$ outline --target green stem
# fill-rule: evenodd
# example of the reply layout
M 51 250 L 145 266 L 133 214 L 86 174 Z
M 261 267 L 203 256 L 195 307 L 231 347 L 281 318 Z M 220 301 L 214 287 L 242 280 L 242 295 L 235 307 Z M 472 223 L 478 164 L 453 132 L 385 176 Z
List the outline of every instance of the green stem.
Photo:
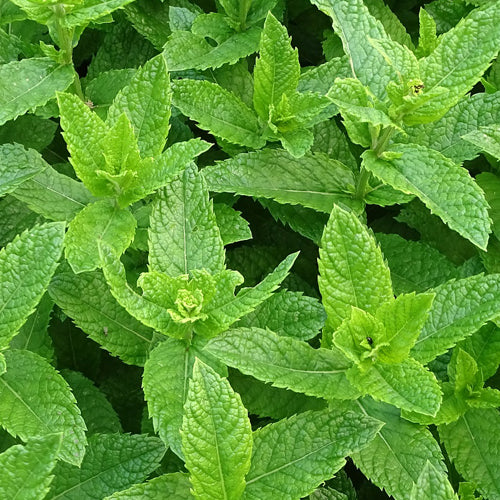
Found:
M 73 65 L 74 75 L 74 79 L 73 86 L 76 94 L 83 102 L 85 99 L 78 74 L 74 68 L 72 56 L 73 54 L 73 46 L 74 28 L 67 28 L 62 25 L 61 21 L 65 14 L 65 10 L 63 4 L 54 6 L 56 32 L 57 32 L 58 43 L 60 50 L 63 55 L 63 64 Z
M 373 143 L 371 149 L 376 153 L 377 157 L 380 157 L 386 149 L 387 145 L 395 130 L 393 127 L 388 127 L 382 131 L 382 132 Z M 360 174 L 358 180 L 354 197 L 359 200 L 363 200 L 366 194 L 368 184 L 371 174 L 363 167 L 361 167 Z
M 246 28 L 246 20 L 251 3 L 251 0 L 240 0 L 239 5 L 239 30 L 243 32 Z

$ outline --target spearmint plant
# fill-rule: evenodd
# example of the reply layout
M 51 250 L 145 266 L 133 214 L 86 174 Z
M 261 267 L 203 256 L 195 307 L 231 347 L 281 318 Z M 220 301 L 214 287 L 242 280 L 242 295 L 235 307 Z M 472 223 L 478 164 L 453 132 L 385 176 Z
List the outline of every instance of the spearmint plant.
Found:
M 493 0 L 299 0 L 226 0 L 214 3 L 197 0 L 0 0 L 0 481 L 0 498 L 55 499 L 345 500 L 383 498 L 410 500 L 500 499 L 500 168 L 500 4 Z

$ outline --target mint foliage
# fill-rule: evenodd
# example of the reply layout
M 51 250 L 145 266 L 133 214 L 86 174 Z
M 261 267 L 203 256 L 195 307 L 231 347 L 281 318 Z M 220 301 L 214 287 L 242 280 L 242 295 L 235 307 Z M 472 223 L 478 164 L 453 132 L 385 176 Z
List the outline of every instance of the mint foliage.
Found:
M 365 500 L 500 499 L 500 375 L 500 62 L 500 3 L 490 0 L 280 0 L 171 0 L 0 0 L 0 467 L 0 497 L 35 499 Z

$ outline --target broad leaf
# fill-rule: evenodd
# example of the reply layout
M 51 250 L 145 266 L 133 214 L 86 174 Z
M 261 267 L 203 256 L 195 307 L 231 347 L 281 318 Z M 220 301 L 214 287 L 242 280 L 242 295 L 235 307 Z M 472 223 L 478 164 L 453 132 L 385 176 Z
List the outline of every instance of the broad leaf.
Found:
M 205 180 L 198 172 L 194 164 L 188 164 L 182 174 L 165 188 L 156 198 L 150 218 L 149 241 L 149 270 L 165 273 L 173 277 L 183 274 L 188 274 L 195 269 L 205 269 L 211 273 L 216 274 L 224 269 L 224 253 L 223 244 L 216 221 Z
M 105 500 L 143 500 L 147 498 L 153 499 L 165 497 L 180 500 L 191 500 L 194 498 L 190 491 L 190 486 L 189 475 L 185 473 L 177 472 L 175 473 L 165 474 L 154 478 L 144 483 L 134 485 L 134 486 L 105 498 Z
M 474 333 L 487 322 L 497 317 L 500 309 L 499 297 L 500 275 L 493 274 L 491 275 L 478 275 L 458 280 L 452 280 L 434 289 L 435 297 L 428 318 L 416 343 L 412 349 L 411 354 L 414 358 L 424 363 L 428 362 L 452 347 L 459 341 Z
M 117 302 L 112 295 L 104 277 L 100 272 L 74 274 L 67 265 L 61 267 L 50 284 L 49 291 L 52 298 L 58 305 L 89 337 L 111 353 L 127 363 L 142 366 L 145 362 L 152 344 L 153 332 L 127 313 Z
M 346 372 L 352 364 L 337 351 L 322 349 L 314 349 L 306 343 L 290 338 L 278 336 L 272 332 L 256 328 L 238 328 L 227 332 L 211 340 L 205 349 L 227 364 L 236 368 L 242 372 L 281 388 L 285 388 L 312 396 L 321 397 L 328 399 L 349 399 L 359 397 L 359 392 L 347 381 Z
M 159 155 L 164 148 L 169 128 L 170 108 L 171 100 L 170 81 L 165 60 L 162 54 L 148 61 L 140 70 L 139 68 L 129 84 L 121 90 L 109 108 L 107 121 L 108 125 L 113 125 L 123 112 L 127 115 L 134 129 L 138 142 L 140 152 L 143 157 Z
M 429 462 L 427 462 L 412 490 L 411 500 L 418 500 L 423 497 L 426 498 L 434 498 L 437 500 L 457 500 L 458 497 L 455 494 L 453 488 L 449 482 L 446 474 L 438 470 Z
M 406 500 L 410 499 L 413 485 L 417 483 L 420 475 L 428 461 L 439 471 L 445 472 L 444 459 L 438 443 L 426 428 L 409 422 L 400 417 L 400 411 L 392 406 L 375 402 L 368 397 L 355 403 L 359 414 L 371 416 L 385 423 L 379 431 L 374 440 L 362 450 L 352 455 L 355 464 L 370 480 L 395 498 Z
M 362 204 L 351 196 L 355 183 L 353 171 L 340 162 L 320 153 L 308 153 L 299 159 L 294 157 L 284 150 L 276 149 L 265 149 L 260 151 L 242 154 L 205 168 L 203 174 L 210 190 L 218 192 L 230 192 L 257 197 L 271 198 L 281 203 L 297 204 L 330 214 L 334 203 L 348 207 L 361 212 Z M 268 168 L 271 163 L 273 168 Z
M 373 151 L 366 151 L 363 155 L 363 165 L 379 179 L 404 193 L 417 195 L 430 210 L 441 218 L 449 227 L 468 239 L 481 249 L 486 249 L 490 227 L 487 209 L 488 207 L 483 193 L 471 177 L 467 171 L 439 153 L 426 147 L 414 144 L 402 145 L 391 146 L 391 152 L 394 151 L 399 156 L 388 160 L 379 159 Z
M 347 411 L 329 409 L 315 412 L 306 412 L 264 427 L 255 432 L 251 467 L 246 479 L 247 485 L 243 496 L 243 500 L 260 500 L 264 498 L 278 497 L 282 500 L 293 500 L 306 496 L 323 482 L 328 479 L 346 463 L 344 457 L 365 447 L 374 437 L 381 427 L 380 422 L 372 418 Z
M 0 494 L 4 498 L 19 498 L 25 500 L 38 500 L 45 497 L 49 490 L 49 486 L 53 478 L 50 474 L 56 463 L 57 456 L 61 443 L 61 434 L 52 434 L 42 438 L 33 438 L 25 445 L 15 445 L 0 454 L 0 465 L 2 472 L 0 479 Z
M 299 340 L 308 340 L 316 336 L 324 324 L 326 317 L 323 307 L 317 300 L 311 297 L 305 296 L 301 293 L 284 290 L 274 294 L 259 306 L 254 311 L 247 315 L 238 322 L 238 327 L 255 327 L 264 329 L 268 329 L 280 335 L 290 337 Z
M 439 434 L 449 456 L 459 473 L 467 480 L 475 483 L 478 489 L 486 498 L 494 500 L 500 498 L 500 477 L 497 472 L 500 458 L 500 415 L 496 409 L 477 409 L 469 411 L 458 420 L 451 424 L 439 426 Z
M 327 313 L 327 324 L 333 331 L 350 315 L 351 305 L 372 313 L 383 303 L 393 298 L 390 274 L 381 252 L 374 238 L 355 216 L 335 206 L 331 214 L 323 235 L 320 251 L 318 284 L 323 298 L 323 304 Z
M 261 135 L 261 128 L 257 117 L 251 109 L 232 93 L 210 82 L 199 80 L 179 80 L 172 83 L 173 93 L 173 103 L 185 115 L 199 123 L 199 127 L 230 142 L 254 148 L 262 148 L 266 142 Z
M 98 248 L 99 242 L 104 242 L 110 245 L 118 257 L 125 251 L 133 240 L 135 232 L 136 220 L 127 209 L 119 209 L 111 200 L 100 200 L 86 207 L 76 215 L 69 225 L 65 240 L 65 256 L 75 273 L 92 271 L 99 267 L 100 261 Z
M 12 436 L 18 436 L 25 441 L 37 437 L 41 437 L 54 433 L 62 432 L 62 442 L 57 457 L 67 462 L 78 466 L 82 461 L 86 445 L 86 439 L 85 435 L 86 427 L 69 386 L 60 374 L 44 359 L 30 351 L 14 350 L 5 351 L 5 357 L 7 364 L 7 370 L 0 378 L 0 423 Z
M 23 202 L 33 211 L 42 215 L 48 220 L 61 221 L 69 221 L 88 204 L 96 200 L 87 189 L 84 184 L 66 175 L 60 173 L 50 166 L 47 166 L 44 170 L 22 184 L 11 195 Z
M 64 91 L 73 81 L 75 74 L 71 65 L 60 66 L 48 58 L 32 58 L 16 61 L 0 66 L 0 125 L 25 113 L 29 110 L 45 104 L 51 99 L 55 97 L 57 91 Z
M 241 216 L 241 212 L 234 209 L 224 203 L 215 203 L 213 207 L 216 223 L 219 228 L 220 234 L 224 246 L 237 242 L 252 239 L 252 234 L 248 222 Z
M 228 381 L 222 378 L 212 369 L 197 359 L 193 368 L 193 377 L 189 384 L 189 388 L 184 409 L 185 413 L 182 428 L 182 447 L 195 498 L 218 500 L 222 498 L 240 498 L 245 488 L 245 476 L 250 468 L 250 462 L 252 447 L 252 432 L 249 418 L 238 394 L 233 391 Z
M 295 91 L 300 77 L 300 67 L 297 49 L 293 49 L 286 29 L 270 12 L 266 19 L 260 41 L 259 56 L 256 61 L 254 71 L 254 88 L 253 99 L 254 107 L 260 117 L 265 121 L 269 120 L 271 110 L 275 108 L 280 102 L 283 94 L 288 95 Z
M 64 234 L 64 223 L 49 223 L 44 225 L 36 226 L 32 229 L 24 232 L 0 251 L 0 349 L 5 348 L 32 312 L 44 293 L 56 268 L 62 249 Z
M 27 180 L 32 178 L 38 173 L 44 170 L 48 166 L 39 153 L 32 149 L 27 150 L 19 144 L 2 144 L 0 147 L 0 195 L 4 195 L 13 191 L 20 185 Z
M 100 500 L 113 493 L 129 487 L 136 483 L 141 482 L 153 471 L 158 467 L 165 452 L 162 442 L 157 438 L 144 435 L 116 434 L 97 434 L 90 437 L 86 452 L 80 467 L 59 463 L 54 470 L 55 476 L 49 497 L 54 499 L 81 500 L 82 498 Z
M 440 387 L 433 373 L 428 370 L 412 358 L 409 358 L 398 364 L 374 363 L 366 368 L 352 367 L 347 373 L 348 380 L 364 394 L 370 395 L 375 399 L 392 404 L 404 410 L 415 411 L 428 415 L 436 415 L 442 400 Z
M 368 86 L 379 99 L 383 100 L 386 95 L 386 86 L 390 80 L 397 79 L 393 68 L 387 64 L 382 55 L 368 42 L 368 38 L 377 39 L 386 39 L 387 35 L 382 24 L 376 18 L 372 16 L 362 0 L 313 0 L 313 4 L 326 14 L 332 18 L 334 28 L 341 38 L 345 52 L 350 57 L 353 76 L 359 79 L 363 84 Z
M 498 159 L 500 156 L 500 129 L 498 125 L 493 125 L 489 126 L 483 126 L 462 136 L 463 139 L 475 145 L 482 150 Z

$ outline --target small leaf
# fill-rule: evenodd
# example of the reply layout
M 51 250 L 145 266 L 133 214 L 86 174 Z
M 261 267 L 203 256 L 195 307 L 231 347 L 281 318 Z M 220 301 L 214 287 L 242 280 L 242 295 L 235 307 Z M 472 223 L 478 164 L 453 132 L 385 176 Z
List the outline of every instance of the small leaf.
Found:
M 193 377 L 189 384 L 189 388 L 184 409 L 185 413 L 182 428 L 182 447 L 195 498 L 219 500 L 223 498 L 240 498 L 245 488 L 245 476 L 249 470 L 252 446 L 252 432 L 249 418 L 238 394 L 233 391 L 227 380 L 220 377 L 208 365 L 196 360 L 193 369 Z
M 300 67 L 297 49 L 293 49 L 286 29 L 270 12 L 266 19 L 260 41 L 259 56 L 256 61 L 254 72 L 254 88 L 253 99 L 254 107 L 260 117 L 265 121 L 269 120 L 270 114 L 270 109 L 275 108 L 279 103 L 283 94 L 288 95 L 295 92 L 300 76 Z

